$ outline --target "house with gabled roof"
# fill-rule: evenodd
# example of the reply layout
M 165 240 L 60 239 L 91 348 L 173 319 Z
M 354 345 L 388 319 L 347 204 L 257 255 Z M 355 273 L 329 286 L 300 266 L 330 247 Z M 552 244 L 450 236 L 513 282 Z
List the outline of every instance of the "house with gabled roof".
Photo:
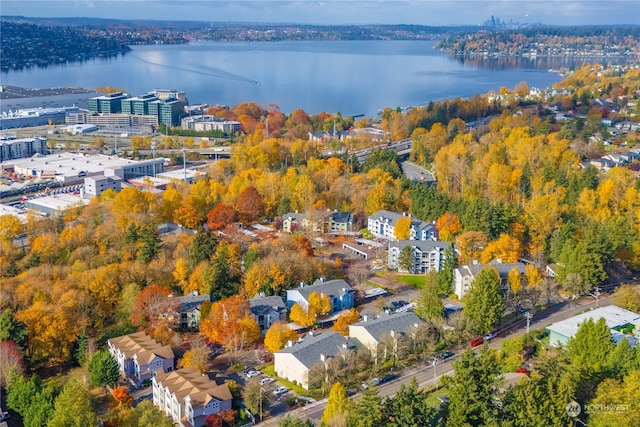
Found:
M 249 299 L 249 302 L 252 314 L 256 320 L 263 334 L 270 328 L 272 324 L 279 321 L 286 322 L 287 312 L 285 303 L 282 297 L 276 295 L 274 296 L 265 296 L 261 294 L 253 298 Z
M 179 326 L 183 330 L 197 331 L 199 328 L 200 315 L 201 311 L 200 310 L 203 303 L 211 300 L 210 295 L 199 295 L 197 291 L 194 291 L 184 296 L 172 296 L 168 298 L 175 300 L 171 305 L 176 307 L 176 313 L 173 314 L 175 327 Z
M 437 232 L 435 223 L 431 223 L 414 218 L 408 213 L 398 213 L 385 210 L 380 210 L 368 217 L 367 228 L 370 233 L 377 237 L 393 241 L 397 239 L 395 235 L 395 228 L 398 221 L 404 217 L 410 217 L 411 221 L 409 233 L 409 240 L 437 240 Z
M 313 210 L 306 213 L 291 212 L 283 215 L 282 220 L 282 225 L 283 231 L 291 233 L 297 231 L 304 231 L 325 234 L 325 233 L 338 234 L 347 233 L 357 231 L 355 215 L 349 212 L 344 212 L 325 210 Z
M 321 363 L 328 363 L 330 359 L 338 356 L 344 352 L 352 351 L 355 347 L 350 339 L 335 332 L 325 332 L 315 333 L 311 332 L 295 342 L 289 341 L 284 348 L 274 353 L 274 368 L 277 376 L 291 381 L 308 390 L 309 388 L 309 372 L 312 368 Z
M 492 267 L 496 269 L 500 275 L 502 292 L 506 294 L 508 291 L 508 275 L 511 270 L 516 269 L 524 279 L 525 271 L 525 266 L 522 262 L 514 263 L 502 263 L 501 260 L 495 260 L 485 265 L 479 263 L 468 265 L 463 265 L 454 269 L 454 291 L 460 300 L 467 294 L 474 279 L 485 267 Z
M 182 427 L 200 427 L 205 426 L 205 421 L 207 417 L 232 408 L 232 396 L 227 383 L 220 384 L 197 371 L 192 367 L 165 373 L 158 373 L 152 380 L 153 392 L 152 396 L 153 404 L 171 418 L 173 422 Z
M 410 247 L 412 254 L 412 264 L 408 271 L 413 274 L 425 274 L 431 271 L 441 271 L 444 265 L 446 251 L 453 248 L 452 243 L 444 241 L 422 240 L 404 240 L 389 243 L 388 258 L 388 267 L 393 270 L 397 269 L 402 272 L 407 271 L 400 266 L 399 259 L 400 254 L 405 247 Z
M 366 315 L 363 316 L 363 321 L 349 325 L 349 337 L 355 340 L 367 348 L 373 353 L 375 353 L 386 337 L 397 337 L 400 335 L 406 338 L 416 333 L 418 328 L 425 323 L 412 312 L 402 312 L 404 313 L 387 314 L 385 313 L 376 318 L 371 319 Z
M 287 290 L 287 308 L 290 310 L 295 303 L 299 303 L 305 310 L 308 306 L 309 296 L 315 292 L 319 295 L 327 295 L 331 304 L 331 310 L 329 314 L 336 313 L 348 309 L 353 308 L 355 303 L 355 291 L 343 279 L 327 280 L 323 278 L 317 280 L 311 285 L 306 285 L 303 283 L 297 288 Z
M 119 337 L 111 338 L 107 342 L 108 349 L 118 363 L 122 375 L 126 378 L 136 387 L 141 386 L 144 381 L 149 380 L 158 372 L 171 372 L 174 368 L 175 356 L 171 347 L 167 345 L 163 345 L 148 335 L 143 331 Z

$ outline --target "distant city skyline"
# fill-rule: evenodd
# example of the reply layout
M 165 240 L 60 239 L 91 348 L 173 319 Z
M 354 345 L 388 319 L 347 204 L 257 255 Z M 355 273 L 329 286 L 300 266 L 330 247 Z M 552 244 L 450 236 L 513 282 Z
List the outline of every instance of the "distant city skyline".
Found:
M 328 25 L 367 24 L 409 24 L 435 26 L 462 25 L 480 25 L 494 16 L 507 23 L 562 25 L 607 25 L 640 24 L 640 2 L 636 0 L 623 1 L 565 0 L 528 1 L 522 0 L 477 0 L 473 1 L 461 0 L 434 1 L 430 0 L 405 1 L 387 0 L 354 1 L 344 0 L 306 1 L 302 0 L 284 1 L 265 0 L 261 1 L 167 0 L 2 0 L 1 16 L 50 17 L 88 17 L 117 19 L 186 20 L 224 22 L 254 22 Z

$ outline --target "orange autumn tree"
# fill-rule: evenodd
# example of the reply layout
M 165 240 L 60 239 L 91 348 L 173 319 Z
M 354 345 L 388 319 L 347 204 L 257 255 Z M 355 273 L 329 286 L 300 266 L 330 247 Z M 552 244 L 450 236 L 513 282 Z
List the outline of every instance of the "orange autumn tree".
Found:
M 255 187 L 249 186 L 240 193 L 236 202 L 236 209 L 241 220 L 246 223 L 254 220 L 261 216 L 264 212 L 264 205 L 262 197 Z
M 459 218 L 457 214 L 444 213 L 436 222 L 436 228 L 438 231 L 440 240 L 453 242 L 455 238 L 459 233 L 462 229 L 462 225 Z
M 274 353 L 282 349 L 289 340 L 295 341 L 299 338 L 297 332 L 291 329 L 283 322 L 274 322 L 265 334 L 264 344 L 266 349 L 271 352 Z
M 167 314 L 175 311 L 177 300 L 168 297 L 171 293 L 168 288 L 158 285 L 150 285 L 142 290 L 136 299 L 134 309 L 132 313 L 131 320 L 132 325 L 142 328 L 146 328 L 155 329 L 159 321 Z
M 249 302 L 240 295 L 234 295 L 230 297 L 213 303 L 207 317 L 201 321 L 200 331 L 209 341 L 221 344 L 228 350 L 230 354 L 238 351 L 245 347 L 254 343 L 260 338 L 261 332 L 259 326 L 256 321 L 251 312 Z
M 127 393 L 127 387 L 118 387 L 112 390 L 112 397 L 118 402 L 119 406 L 127 407 L 131 407 L 133 400 L 133 396 Z
M 221 203 L 218 203 L 208 214 L 206 223 L 209 230 L 217 230 L 222 228 L 236 220 L 236 214 L 232 206 Z

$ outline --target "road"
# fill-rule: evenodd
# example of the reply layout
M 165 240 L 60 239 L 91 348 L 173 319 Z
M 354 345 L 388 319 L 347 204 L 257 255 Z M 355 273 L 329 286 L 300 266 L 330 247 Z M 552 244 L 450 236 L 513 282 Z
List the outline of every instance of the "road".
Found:
M 434 367 L 430 362 L 422 363 L 417 366 L 412 367 L 401 373 L 396 380 L 378 386 L 380 397 L 386 397 L 395 395 L 402 384 L 408 385 L 415 376 L 421 388 L 437 384 L 441 376 L 453 374 L 453 362 L 458 359 L 467 347 L 462 347 L 453 349 L 456 354 L 446 361 L 440 362 Z M 602 296 L 598 301 L 590 297 L 585 297 L 579 300 L 561 303 L 535 315 L 531 321 L 530 326 L 531 331 L 542 329 L 554 323 L 568 318 L 587 310 L 602 306 L 610 305 L 611 296 Z M 526 320 L 520 317 L 511 327 L 488 343 L 489 348 L 499 349 L 503 340 L 526 334 Z M 294 417 L 303 418 L 308 418 L 315 422 L 319 421 L 323 414 L 327 403 L 326 399 L 316 403 L 291 412 Z M 264 421 L 261 425 L 268 426 L 277 426 L 282 417 L 275 417 Z M 478 351 L 481 347 L 477 347 L 474 351 Z
M 406 161 L 402 163 L 402 169 L 406 177 L 410 180 L 414 182 L 430 182 L 435 183 L 436 181 L 435 176 L 429 171 L 411 162 Z

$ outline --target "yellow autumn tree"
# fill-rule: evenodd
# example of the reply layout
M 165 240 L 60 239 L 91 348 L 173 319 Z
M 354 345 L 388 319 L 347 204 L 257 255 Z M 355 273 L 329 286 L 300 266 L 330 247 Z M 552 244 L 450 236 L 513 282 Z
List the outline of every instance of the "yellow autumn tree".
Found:
M 189 279 L 190 273 L 188 263 L 184 258 L 178 258 L 173 272 L 173 277 L 177 285 L 184 291 L 188 289 L 189 283 Z
M 525 276 L 528 286 L 534 288 L 538 287 L 540 283 L 542 283 L 543 278 L 541 273 L 535 265 L 531 264 L 525 264 Z
M 481 262 L 484 264 L 488 263 L 493 260 L 500 260 L 504 263 L 513 263 L 517 262 L 521 254 L 521 243 L 519 239 L 513 237 L 506 233 L 502 233 L 497 240 L 490 242 L 481 253 Z
M 289 316 L 292 321 L 302 326 L 307 327 L 312 326 L 315 322 L 315 316 L 310 316 L 309 311 L 302 306 L 299 302 L 296 302 L 291 308 Z
M 270 326 L 265 335 L 264 344 L 266 349 L 271 352 L 274 353 L 282 349 L 289 340 L 295 341 L 299 338 L 297 332 L 288 327 L 284 322 L 275 322 Z
M 411 216 L 404 216 L 398 220 L 395 225 L 394 232 L 395 237 L 399 240 L 409 240 L 412 220 Z
M 340 314 L 334 323 L 332 330 L 345 336 L 349 336 L 349 325 L 356 323 L 359 319 L 360 315 L 357 310 L 352 308 L 352 309 L 347 310 Z
M 510 289 L 513 294 L 519 294 L 523 288 L 521 275 L 518 269 L 514 267 L 508 273 L 507 279 Z
M 191 349 L 186 352 L 185 353 L 179 364 L 180 367 L 185 368 L 192 367 L 201 373 L 204 374 L 209 371 L 210 363 L 209 361 L 210 351 L 206 346 L 199 346 Z
M 308 311 L 314 318 L 320 315 L 324 315 L 330 312 L 332 308 L 329 296 L 323 293 L 319 294 L 317 292 L 313 292 L 309 295 L 308 302 Z
M 481 252 L 485 247 L 488 240 L 486 235 L 480 231 L 470 231 L 459 235 L 456 239 L 456 244 L 460 252 L 460 264 L 467 264 L 475 260 L 479 260 Z

